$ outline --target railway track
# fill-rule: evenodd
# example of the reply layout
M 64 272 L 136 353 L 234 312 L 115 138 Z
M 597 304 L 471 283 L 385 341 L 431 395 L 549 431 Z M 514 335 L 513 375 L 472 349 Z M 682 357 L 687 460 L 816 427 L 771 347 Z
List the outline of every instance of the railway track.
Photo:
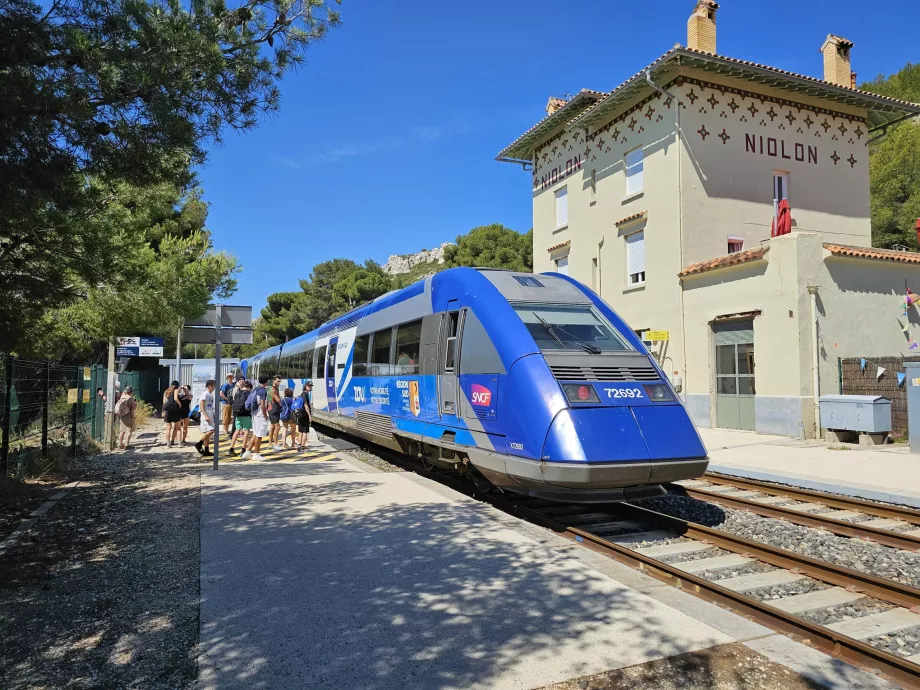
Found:
M 418 461 L 330 428 L 331 435 L 352 438 L 388 461 L 487 502 L 507 512 L 549 528 L 578 543 L 693 594 L 733 610 L 771 628 L 806 640 L 814 647 L 857 666 L 877 670 L 904 687 L 920 689 L 920 649 L 906 657 L 883 649 L 879 639 L 920 628 L 920 589 L 878 577 L 624 502 L 600 506 L 571 505 L 502 493 L 483 494 L 469 481 L 443 471 L 425 469 Z M 839 615 L 829 614 L 832 622 L 816 623 L 815 614 L 842 611 Z M 779 586 L 798 591 L 776 598 L 770 593 Z M 846 611 L 859 604 L 866 615 L 847 615 Z M 726 498 L 721 492 L 713 492 L 717 498 Z
M 823 529 L 835 534 L 866 540 L 905 550 L 920 551 L 920 512 L 897 506 L 880 504 L 853 498 L 712 473 L 707 473 L 702 479 L 678 482 L 668 486 L 671 490 L 686 494 L 690 497 L 728 507 L 745 510 L 766 517 L 780 518 L 799 525 Z

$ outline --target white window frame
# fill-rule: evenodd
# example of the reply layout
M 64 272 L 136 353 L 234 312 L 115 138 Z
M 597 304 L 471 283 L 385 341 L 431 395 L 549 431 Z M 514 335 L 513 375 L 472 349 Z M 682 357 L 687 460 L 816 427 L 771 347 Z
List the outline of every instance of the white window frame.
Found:
M 554 263 L 555 263 L 556 272 L 566 276 L 570 275 L 569 272 L 569 258 L 568 254 L 556 258 Z
M 644 229 L 625 235 L 626 249 L 626 259 L 627 289 L 635 288 L 645 285 L 646 281 L 646 269 L 645 232 Z M 641 266 L 633 266 L 630 256 L 631 252 L 630 248 L 632 244 L 641 240 L 642 244 L 642 259 Z
M 556 230 L 567 227 L 569 222 L 569 210 L 567 185 L 554 191 L 556 222 Z M 564 208 L 564 217 L 560 212 L 560 208 Z M 560 199 L 564 199 L 564 200 L 560 206 Z
M 783 199 L 789 200 L 789 172 L 777 170 L 773 174 L 773 195 L 774 219 L 778 216 L 779 202 Z
M 630 197 L 644 191 L 644 150 L 641 145 L 627 152 L 624 156 L 624 168 L 626 175 L 626 197 Z

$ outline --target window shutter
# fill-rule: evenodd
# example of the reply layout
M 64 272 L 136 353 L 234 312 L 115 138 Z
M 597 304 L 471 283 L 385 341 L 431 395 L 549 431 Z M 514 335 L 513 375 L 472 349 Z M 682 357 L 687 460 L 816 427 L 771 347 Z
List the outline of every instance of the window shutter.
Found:
M 560 227 L 568 223 L 567 188 L 562 188 L 555 193 L 556 201 L 556 209 L 557 227 Z
M 564 275 L 569 275 L 569 271 L 568 264 L 569 264 L 568 257 L 562 257 L 556 261 L 557 272 Z
M 628 270 L 630 275 L 645 271 L 644 231 L 642 231 L 626 236 L 627 248 Z

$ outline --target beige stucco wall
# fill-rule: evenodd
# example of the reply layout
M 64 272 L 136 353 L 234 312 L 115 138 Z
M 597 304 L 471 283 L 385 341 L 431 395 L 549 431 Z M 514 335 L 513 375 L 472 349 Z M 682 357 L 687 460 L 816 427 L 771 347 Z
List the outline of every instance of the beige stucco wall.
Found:
M 807 105 L 803 99 L 783 93 L 783 102 L 762 99 L 753 92 L 756 85 L 724 78 L 715 83 L 707 73 L 689 73 L 695 81 L 682 84 L 681 130 L 683 134 L 681 189 L 685 263 L 690 263 L 726 253 L 728 236 L 744 237 L 744 248 L 753 248 L 769 237 L 773 215 L 773 178 L 775 171 L 789 174 L 789 199 L 795 230 L 821 232 L 827 241 L 860 246 L 871 245 L 868 168 L 867 126 L 862 116 L 855 119 Z M 757 87 L 757 95 L 773 91 Z M 834 104 L 823 103 L 825 110 Z

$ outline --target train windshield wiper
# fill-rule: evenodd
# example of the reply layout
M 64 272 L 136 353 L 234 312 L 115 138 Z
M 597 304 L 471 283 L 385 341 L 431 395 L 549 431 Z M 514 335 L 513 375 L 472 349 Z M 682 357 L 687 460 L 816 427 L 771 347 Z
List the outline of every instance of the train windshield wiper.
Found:
M 561 328 L 553 324 L 549 324 L 546 320 L 539 316 L 536 312 L 532 312 L 533 314 L 553 338 L 565 349 L 567 344 L 555 333 L 557 329 L 577 343 L 586 351 L 591 354 L 602 354 L 601 349 L 584 341 Z

